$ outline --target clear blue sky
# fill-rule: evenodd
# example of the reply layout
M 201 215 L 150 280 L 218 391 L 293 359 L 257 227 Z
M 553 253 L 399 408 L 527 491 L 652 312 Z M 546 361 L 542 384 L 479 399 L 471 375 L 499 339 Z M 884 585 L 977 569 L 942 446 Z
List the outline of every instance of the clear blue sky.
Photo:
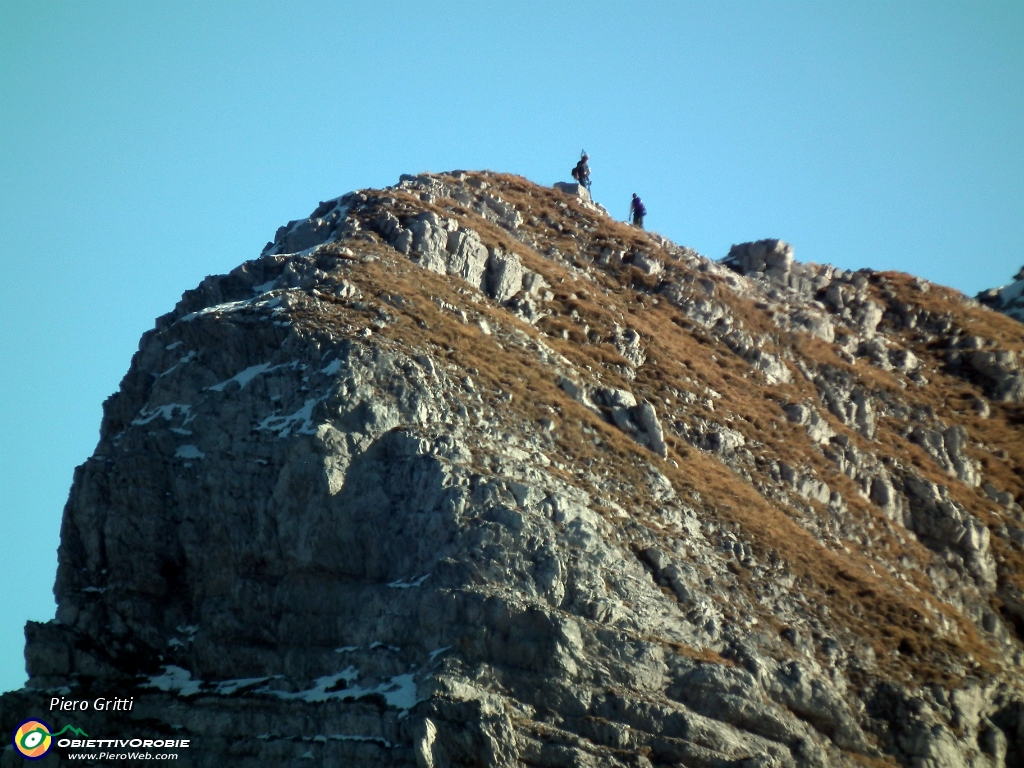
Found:
M 584 2 L 574 3 L 82 2 L 0 0 L 0 221 L 3 286 L 0 320 L 0 691 L 23 683 L 22 624 L 51 618 L 60 518 L 74 469 L 96 447 L 102 400 L 116 389 L 143 332 L 206 274 L 221 273 L 256 255 L 281 223 L 309 214 L 319 201 L 353 189 L 394 184 L 401 173 L 483 168 L 518 173 L 544 185 L 566 178 L 582 147 L 592 156 L 593 193 L 623 219 L 634 190 L 647 202 L 649 227 L 717 259 L 734 243 L 769 236 L 789 240 L 800 260 L 912 272 L 970 293 L 1007 282 L 1024 260 L 1024 4 L 971 2 Z

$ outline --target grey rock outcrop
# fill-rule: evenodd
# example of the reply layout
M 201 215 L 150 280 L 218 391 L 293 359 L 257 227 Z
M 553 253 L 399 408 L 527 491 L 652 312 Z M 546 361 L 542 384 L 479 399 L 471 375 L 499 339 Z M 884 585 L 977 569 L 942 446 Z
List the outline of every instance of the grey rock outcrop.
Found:
M 591 202 L 591 195 L 584 185 L 578 183 L 556 182 L 553 186 L 553 188 L 563 193 L 580 199 L 586 202 Z
M 649 448 L 656 454 L 664 458 L 667 454 L 667 447 L 664 438 L 664 432 L 653 405 L 646 401 L 638 404 L 633 394 L 626 390 L 605 388 L 586 388 L 564 376 L 559 380 L 559 386 L 574 399 L 591 409 L 608 417 L 610 421 L 639 444 Z
M 825 444 L 836 434 L 816 409 L 806 403 L 795 403 L 787 405 L 783 409 L 789 421 L 806 427 L 809 436 L 816 442 Z
M 855 429 L 866 438 L 875 439 L 877 432 L 876 408 L 870 395 L 863 387 L 854 384 L 852 380 L 837 369 L 826 369 L 820 375 L 816 376 L 814 382 L 819 388 L 822 403 L 830 413 L 843 423 Z
M 1009 351 L 977 351 L 970 355 L 968 361 L 969 367 L 989 381 L 994 399 L 1024 404 L 1024 374 L 1021 370 L 1020 356 Z
M 732 246 L 725 260 L 726 264 L 733 266 L 743 274 L 761 273 L 774 280 L 785 282 L 794 263 L 793 247 L 779 239 L 767 239 Z
M 1013 277 L 1015 282 L 999 288 L 988 289 L 979 293 L 975 298 L 981 303 L 1024 323 L 1024 266 Z
M 963 453 L 968 440 L 968 434 L 962 425 L 932 431 L 916 424 L 912 429 L 909 436 L 910 440 L 920 446 L 946 471 L 971 487 L 979 486 L 981 476 L 978 464 Z
M 909 472 L 903 479 L 903 487 L 909 500 L 907 527 L 913 530 L 933 547 L 946 548 L 955 551 L 978 581 L 984 584 L 994 585 L 996 574 L 996 566 L 990 546 L 991 538 L 989 529 L 975 516 L 971 514 L 960 504 L 948 497 L 948 490 Z

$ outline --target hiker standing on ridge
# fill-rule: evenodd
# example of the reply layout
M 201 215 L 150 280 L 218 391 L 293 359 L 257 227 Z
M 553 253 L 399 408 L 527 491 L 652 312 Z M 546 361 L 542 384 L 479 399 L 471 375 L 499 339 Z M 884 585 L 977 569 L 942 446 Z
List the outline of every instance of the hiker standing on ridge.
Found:
M 636 193 L 633 193 L 630 209 L 630 213 L 633 225 L 643 230 L 643 222 L 647 212 L 645 207 L 642 201 Z
M 581 158 L 571 172 L 572 176 L 576 181 L 584 186 L 589 192 L 591 187 L 590 176 L 590 170 L 588 164 L 589 157 L 584 150 L 581 153 Z

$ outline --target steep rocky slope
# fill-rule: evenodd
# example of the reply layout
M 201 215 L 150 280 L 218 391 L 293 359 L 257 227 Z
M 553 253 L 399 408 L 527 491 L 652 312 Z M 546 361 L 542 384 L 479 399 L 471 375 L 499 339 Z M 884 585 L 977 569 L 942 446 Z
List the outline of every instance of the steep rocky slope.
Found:
M 3 728 L 38 715 L 94 733 L 192 739 L 178 765 L 483 766 L 1024 766 L 1024 417 L 1024 325 L 950 290 L 898 273 L 849 272 L 794 261 L 792 248 L 777 239 L 737 245 L 721 263 L 613 220 L 573 186 L 549 190 L 510 175 L 456 172 L 405 178 L 395 187 L 349 194 L 282 228 L 260 257 L 191 290 L 143 339 L 119 391 L 106 402 L 99 446 L 76 474 L 62 524 L 55 621 L 26 627 L 29 686 L 0 700 Z M 50 713 L 50 698 L 84 699 L 131 696 L 131 712 Z M 21 763 L 8 746 L 2 765 Z
M 976 298 L 983 304 L 1006 314 L 1018 320 L 1024 321 L 1024 266 L 1014 276 L 1014 282 L 999 288 L 993 288 L 980 292 Z

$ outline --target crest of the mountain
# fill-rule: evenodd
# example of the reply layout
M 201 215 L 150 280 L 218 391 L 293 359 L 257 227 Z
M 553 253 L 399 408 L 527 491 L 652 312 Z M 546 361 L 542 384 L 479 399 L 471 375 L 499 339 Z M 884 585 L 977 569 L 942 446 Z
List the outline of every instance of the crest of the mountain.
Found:
M 105 403 L 99 445 L 76 473 L 62 524 L 55 621 L 27 625 L 28 688 L 0 697 L 0 723 L 13 734 L 31 716 L 47 721 L 52 702 L 128 701 L 132 707 L 77 707 L 68 721 L 91 738 L 150 740 L 180 765 L 495 766 L 1023 766 L 1024 756 L 1024 325 L 948 289 L 899 273 L 852 272 L 800 262 L 793 246 L 777 238 L 735 245 L 721 262 L 614 219 L 578 185 L 542 187 L 508 174 L 456 172 L 403 178 L 397 186 L 347 194 L 282 227 L 260 256 L 197 286 L 144 337 L 118 392 Z M 1012 285 L 996 292 L 1003 311 L 1021 299 Z M 53 737 L 53 748 L 68 758 L 71 740 Z M 1 765 L 20 762 L 9 748 Z

